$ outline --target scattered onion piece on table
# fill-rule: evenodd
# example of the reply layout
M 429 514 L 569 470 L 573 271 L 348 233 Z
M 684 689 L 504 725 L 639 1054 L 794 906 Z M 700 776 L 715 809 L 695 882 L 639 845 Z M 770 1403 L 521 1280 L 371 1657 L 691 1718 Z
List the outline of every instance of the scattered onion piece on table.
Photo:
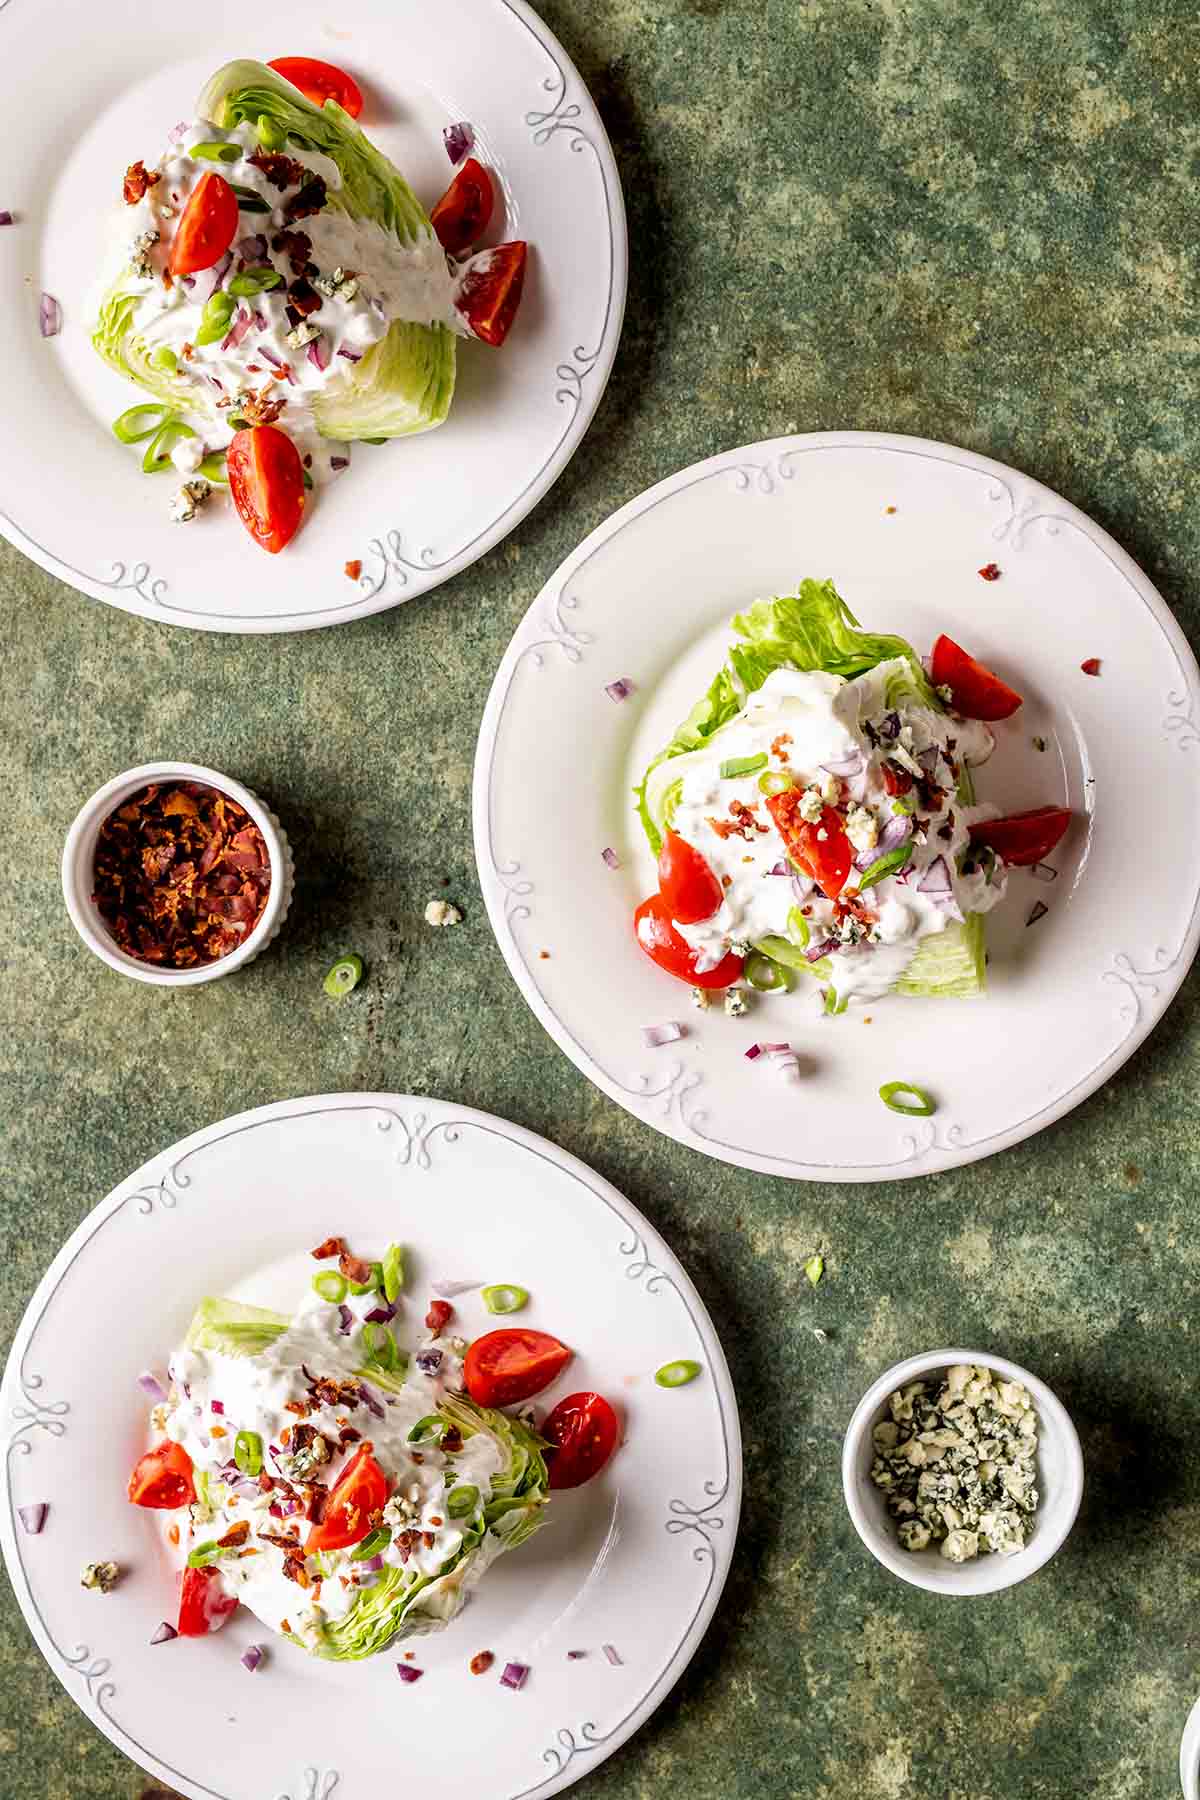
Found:
M 38 1535 L 43 1530 L 49 1510 L 49 1504 L 39 1502 L 20 1506 L 17 1510 L 23 1528 L 28 1535 Z
M 167 1392 L 159 1378 L 152 1371 L 144 1371 L 137 1379 L 138 1386 L 156 1404 L 165 1402 L 167 1398 Z
M 621 703 L 637 690 L 633 681 L 627 678 L 620 678 L 606 685 L 605 691 L 614 702 Z
M 787 1043 L 764 1043 L 752 1044 L 743 1054 L 746 1060 L 755 1060 L 763 1054 L 782 1053 L 788 1051 L 789 1047 Z
M 435 1294 L 447 1299 L 452 1299 L 463 1293 L 477 1290 L 482 1285 L 477 1281 L 438 1280 L 431 1284 Z
M 602 859 L 609 868 L 615 870 L 620 867 L 619 859 L 615 851 L 610 847 L 606 847 L 601 851 Z
M 40 297 L 39 314 L 40 335 L 45 339 L 59 334 L 62 328 L 62 310 L 59 302 L 50 294 L 43 292 Z
M 179 1635 L 175 1627 L 166 1621 L 162 1621 L 149 1641 L 151 1645 L 155 1645 L 174 1640 Z
M 456 166 L 471 152 L 475 144 L 475 132 L 469 121 L 458 121 L 443 128 L 443 140 L 450 163 Z
M 580 1660 L 585 1658 L 587 1654 L 586 1650 L 578 1649 L 567 1651 L 567 1660 Z
M 0 211 L 0 227 L 10 226 L 14 224 L 14 216 L 10 210 L 5 209 Z
M 1085 675 L 1096 677 L 1100 675 L 1101 669 L 1101 659 L 1097 657 L 1091 657 L 1081 663 L 1081 670 Z
M 530 1672 L 530 1666 L 514 1662 L 508 1662 L 500 1678 L 500 1684 L 514 1690 L 519 1690 L 524 1684 Z
M 658 1047 L 682 1039 L 686 1034 L 685 1028 L 677 1022 L 667 1022 L 662 1024 L 648 1025 L 641 1028 L 644 1043 L 649 1047 Z
M 243 1667 L 253 1673 L 258 1669 L 264 1658 L 264 1650 L 262 1646 L 256 1645 L 250 1645 L 240 1659 Z
M 602 1646 L 603 1653 L 610 1664 L 616 1666 L 622 1666 L 623 1660 L 615 1648 L 612 1644 L 607 1643 Z
M 402 1681 L 409 1683 L 415 1682 L 421 1678 L 424 1671 L 409 1664 L 399 1663 L 397 1667 L 397 1671 Z

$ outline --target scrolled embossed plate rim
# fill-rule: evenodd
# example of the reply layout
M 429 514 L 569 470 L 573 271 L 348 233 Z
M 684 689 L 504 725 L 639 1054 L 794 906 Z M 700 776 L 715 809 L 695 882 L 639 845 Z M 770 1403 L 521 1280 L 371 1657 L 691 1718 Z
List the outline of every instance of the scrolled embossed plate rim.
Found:
M 294 8 L 265 0 L 247 16 L 213 20 L 202 44 L 182 16 L 159 18 L 149 54 L 139 0 L 111 0 L 101 16 L 79 15 L 70 54 L 47 72 L 37 0 L 7 0 L 0 8 L 0 48 L 39 128 L 20 135 L 7 164 L 5 200 L 18 219 L 0 247 L 0 341 L 11 376 L 0 444 L 0 531 L 16 549 L 86 597 L 165 624 L 239 634 L 312 630 L 365 618 L 421 596 L 469 567 L 506 537 L 550 489 L 578 448 L 603 394 L 619 344 L 627 284 L 628 244 L 619 172 L 600 116 L 571 58 L 526 0 L 462 0 L 456 8 L 429 8 L 417 0 L 344 0 L 334 43 L 313 22 L 307 42 L 297 43 Z M 280 40 L 317 55 L 344 59 L 370 86 L 375 71 L 408 67 L 411 77 L 382 83 L 384 106 L 363 120 L 431 202 L 451 172 L 439 138 L 443 123 L 470 116 L 506 199 L 508 236 L 525 236 L 533 246 L 522 314 L 504 351 L 463 344 L 457 402 L 443 428 L 382 449 L 355 448 L 353 469 L 328 489 L 292 546 L 275 558 L 252 546 L 225 500 L 184 528 L 168 520 L 169 483 L 146 482 L 106 427 L 137 393 L 97 359 L 86 340 L 87 288 L 103 255 L 104 168 L 124 169 L 137 146 L 149 153 L 214 68 L 238 56 L 272 56 Z M 50 289 L 64 305 L 64 331 L 50 342 L 38 336 L 38 288 Z M 344 573 L 356 559 L 364 565 L 356 581 Z
M 261 1270 L 252 1283 L 280 1278 L 278 1245 L 328 1225 L 332 1169 L 346 1194 L 344 1229 L 400 1236 L 417 1249 L 412 1315 L 430 1277 L 465 1271 L 463 1241 L 502 1249 L 507 1277 L 541 1261 L 528 1322 L 553 1329 L 574 1306 L 578 1361 L 559 1383 L 608 1387 L 627 1412 L 627 1439 L 609 1473 L 576 1496 L 558 1496 L 560 1540 L 548 1530 L 523 1551 L 537 1561 L 535 1579 L 488 1593 L 517 1557 L 499 1563 L 456 1628 L 417 1643 L 423 1725 L 445 1723 L 424 1737 L 436 1758 L 451 1726 L 460 1745 L 476 1726 L 497 1797 L 532 1800 L 557 1793 L 618 1748 L 652 1714 L 688 1664 L 716 1607 L 732 1558 L 741 1500 L 741 1450 L 736 1401 L 714 1325 L 680 1263 L 639 1210 L 585 1164 L 536 1134 L 473 1108 L 406 1094 L 341 1093 L 281 1102 L 220 1120 L 151 1158 L 96 1206 L 55 1257 L 19 1325 L 0 1387 L 0 1543 L 23 1614 L 53 1672 L 95 1725 L 161 1782 L 197 1800 L 357 1800 L 377 1790 L 383 1727 L 361 1727 L 376 1711 L 396 1717 L 394 1655 L 354 1665 L 319 1664 L 275 1641 L 251 1688 L 238 1660 L 245 1642 L 271 1636 L 247 1616 L 202 1645 L 170 1645 L 148 1650 L 149 1635 L 170 1605 L 168 1568 L 159 1562 L 147 1517 L 124 1504 L 124 1471 L 143 1430 L 135 1372 L 162 1357 L 166 1314 L 187 1319 L 204 1266 Z M 174 1685 L 180 1709 L 202 1704 L 213 1721 L 256 1707 L 256 1732 L 171 1733 L 160 1716 Z M 466 1662 L 483 1645 L 534 1665 L 520 1697 L 468 1675 Z M 667 1343 L 704 1361 L 705 1378 L 676 1393 L 656 1388 L 648 1349 Z M 293 1728 L 296 1708 L 354 1708 L 361 1729 L 306 1748 Z M 140 1289 L 143 1309 L 118 1308 L 128 1326 L 113 1336 L 111 1289 L 128 1276 L 128 1259 L 158 1257 L 160 1272 Z M 110 1554 L 127 1570 L 116 1593 L 103 1599 L 77 1588 L 79 1563 Z M 473 1756 L 437 1766 L 437 1792 L 466 1800 L 479 1790 Z M 478 1193 L 491 1237 L 443 1203 L 465 1186 Z M 37 1498 L 52 1507 L 42 1536 L 23 1535 L 14 1509 Z M 461 1298 L 467 1332 L 494 1326 L 477 1295 Z M 644 1577 L 672 1596 L 661 1617 L 644 1615 Z M 589 1263 L 594 1301 L 569 1274 L 596 1247 Z M 116 1495 L 97 1507 L 93 1490 L 116 1472 Z M 563 1647 L 581 1642 L 591 1651 L 584 1663 L 567 1663 Z M 620 1669 L 599 1654 L 605 1640 L 625 1651 Z M 633 1358 L 639 1375 L 632 1389 L 618 1371 Z M 420 1220 L 445 1213 L 445 1234 Z M 256 1297 L 290 1305 L 281 1291 Z M 540 1219 L 556 1228 L 530 1238 Z M 77 1494 L 84 1463 L 90 1491 Z
M 497 671 L 481 723 L 472 793 L 476 856 L 490 919 L 511 973 L 539 1021 L 584 1074 L 626 1110 L 689 1147 L 741 1167 L 795 1179 L 879 1182 L 938 1172 L 1008 1148 L 1061 1118 L 1110 1079 L 1146 1037 L 1176 993 L 1200 944 L 1200 875 L 1190 823 L 1200 802 L 1200 673 L 1188 642 L 1152 583 L 1113 539 L 1070 502 L 1004 464 L 955 446 L 889 433 L 834 431 L 780 437 L 734 448 L 680 470 L 619 508 L 566 558 L 527 611 Z M 888 999 L 875 1012 L 868 1059 L 887 1042 L 894 1056 L 852 1090 L 842 1070 L 836 1125 L 827 1080 L 801 1082 L 804 1117 L 788 1144 L 769 1129 L 777 1091 L 740 1055 L 752 1037 L 800 1036 L 802 1048 L 833 1064 L 823 1026 L 780 1000 L 756 1001 L 771 1027 L 747 1032 L 731 1051 L 726 1022 L 691 1012 L 685 989 L 662 978 L 653 990 L 632 972 L 644 963 L 627 928 L 633 904 L 576 954 L 581 903 L 600 916 L 597 883 L 630 883 L 599 864 L 600 846 L 630 844 L 629 863 L 649 860 L 611 796 L 634 782 L 710 678 L 719 651 L 686 695 L 675 696 L 640 764 L 629 755 L 643 709 L 655 705 L 661 673 L 622 707 L 602 699 L 604 682 L 670 667 L 739 607 L 805 573 L 832 574 L 867 625 L 904 632 L 907 618 L 891 604 L 907 572 L 933 567 L 946 602 L 946 542 L 955 544 L 954 581 L 964 603 L 924 620 L 931 633 L 984 623 L 980 653 L 1000 653 L 1020 634 L 1019 665 L 1056 735 L 1035 791 L 1010 795 L 1013 807 L 1064 799 L 1083 821 L 1066 846 L 1055 901 L 1086 936 L 1057 956 L 1043 1014 L 1024 991 L 1005 1014 L 1003 983 L 979 1006 L 977 1062 L 998 1025 L 1023 1056 L 967 1073 L 947 1027 L 961 1003 Z M 1126 908 L 1127 868 L 1117 856 L 1120 817 L 1143 814 L 1149 799 L 1162 811 L 1155 910 Z M 1024 871 L 1017 899 L 996 915 L 988 938 L 1031 967 L 1066 926 L 1061 918 L 1025 939 Z M 902 1075 L 942 1089 L 936 1117 L 908 1122 L 883 1113 L 875 1089 Z M 658 1017 L 687 1019 L 688 1039 L 651 1059 L 637 1051 L 637 1024 Z M 989 776 L 988 798 L 1003 798 L 1008 750 Z M 929 615 L 940 590 L 911 584 L 917 611 Z M 999 557 L 1003 581 L 979 582 L 977 569 Z M 836 542 L 813 570 L 806 542 Z M 1080 674 L 1082 660 L 1102 654 L 1101 680 Z M 1154 685 L 1138 692 L 1128 671 L 1152 668 Z M 570 744 L 588 745 L 588 767 L 571 763 Z M 1071 995 L 1056 1017 L 1050 1004 L 1061 982 Z M 807 518 L 802 497 L 811 486 L 822 498 Z M 1038 602 L 1040 631 L 1026 629 Z

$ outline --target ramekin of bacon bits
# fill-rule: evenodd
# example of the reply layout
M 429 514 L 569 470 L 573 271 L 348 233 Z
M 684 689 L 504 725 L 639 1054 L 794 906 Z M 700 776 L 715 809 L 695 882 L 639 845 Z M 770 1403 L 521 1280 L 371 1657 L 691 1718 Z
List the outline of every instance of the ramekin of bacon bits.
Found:
M 277 936 L 291 903 L 295 871 L 289 843 L 277 817 L 244 785 L 214 770 L 187 763 L 154 763 L 126 771 L 103 786 L 86 803 L 67 834 L 62 865 L 64 897 L 73 923 L 87 947 L 112 969 L 135 980 L 166 986 L 191 986 L 233 972 L 258 956 Z

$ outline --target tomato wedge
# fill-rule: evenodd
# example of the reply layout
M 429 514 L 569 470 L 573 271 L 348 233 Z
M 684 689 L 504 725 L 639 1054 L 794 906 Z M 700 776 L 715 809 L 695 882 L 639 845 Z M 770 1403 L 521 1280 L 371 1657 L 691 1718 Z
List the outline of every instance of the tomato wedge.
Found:
M 430 220 L 436 235 L 448 254 L 461 257 L 482 237 L 494 211 L 494 188 L 488 172 L 476 158 L 468 157 L 462 164 L 447 190 L 431 210 Z
M 720 882 L 703 855 L 677 833 L 668 830 L 658 861 L 659 891 L 673 919 L 682 923 L 695 923 L 711 917 L 722 905 L 723 891 Z
M 526 1328 L 508 1328 L 488 1333 L 472 1342 L 465 1359 L 464 1376 L 468 1393 L 478 1404 L 495 1407 L 523 1401 L 540 1392 L 554 1380 L 571 1359 L 573 1352 L 558 1339 L 548 1334 Z
M 334 65 L 318 59 L 298 56 L 275 58 L 267 65 L 298 88 L 313 105 L 322 107 L 327 99 L 333 99 L 350 117 L 358 119 L 363 109 L 363 96 L 357 84 L 348 73 Z
M 204 173 L 190 196 L 179 221 L 171 248 L 169 267 L 172 276 L 182 276 L 212 268 L 230 247 L 238 232 L 239 208 L 237 197 L 229 183 L 216 172 Z
M 374 1457 L 372 1444 L 368 1441 L 362 1444 L 333 1488 L 328 1501 L 324 1520 L 312 1528 L 304 1547 L 306 1553 L 345 1548 L 362 1540 L 372 1528 L 370 1513 L 383 1509 L 388 1499 L 387 1479 Z
M 541 1428 L 541 1435 L 555 1448 L 547 1460 L 550 1489 L 561 1490 L 576 1487 L 591 1479 L 608 1461 L 615 1449 L 619 1433 L 617 1416 L 609 1402 L 596 1392 L 584 1391 L 568 1395 L 554 1407 Z
M 226 467 L 232 498 L 242 522 L 258 544 L 274 555 L 283 549 L 298 529 L 304 509 L 304 474 L 299 452 L 285 432 L 268 424 L 238 431 L 229 446 Z
M 522 295 L 527 256 L 527 244 L 522 241 L 513 241 L 479 253 L 464 268 L 454 303 L 467 322 L 474 336 L 494 347 L 503 343 L 512 325 Z
M 741 977 L 744 960 L 730 950 L 714 968 L 701 971 L 696 968 L 697 952 L 675 928 L 671 908 L 662 895 L 656 893 L 640 904 L 634 914 L 635 934 L 641 949 L 664 971 L 692 986 L 717 989 L 729 987 Z
M 782 835 L 790 860 L 816 882 L 831 900 L 839 895 L 848 877 L 853 861 L 853 849 L 846 834 L 841 816 L 833 807 L 825 806 L 817 823 L 804 820 L 799 813 L 802 796 L 801 790 L 792 788 L 767 797 L 766 803 L 773 820 Z
M 1023 703 L 1021 695 L 1007 685 L 992 671 L 972 657 L 948 636 L 941 634 L 932 648 L 930 668 L 933 685 L 950 687 L 954 709 L 965 717 L 987 721 L 995 721 L 1011 716 Z
M 237 1598 L 224 1590 L 219 1572 L 215 1567 L 206 1566 L 198 1568 L 184 1568 L 181 1591 L 178 1630 L 180 1636 L 201 1637 L 222 1627 L 239 1604 Z
M 165 1440 L 140 1458 L 131 1475 L 128 1485 L 128 1497 L 133 1504 L 156 1509 L 174 1509 L 195 1502 L 196 1494 L 193 1479 L 193 1462 L 183 1446 L 170 1440 Z
M 1031 865 L 1042 861 L 1061 840 L 1071 821 L 1071 812 L 1063 807 L 1046 806 L 971 825 L 969 829 L 970 842 L 988 845 L 1008 863 L 1019 866 Z

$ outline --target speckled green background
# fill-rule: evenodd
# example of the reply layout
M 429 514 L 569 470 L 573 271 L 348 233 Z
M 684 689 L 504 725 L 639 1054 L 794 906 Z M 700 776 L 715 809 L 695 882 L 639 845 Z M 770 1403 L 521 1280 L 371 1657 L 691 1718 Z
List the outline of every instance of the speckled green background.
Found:
M 950 440 L 1013 462 L 1066 494 L 1117 534 L 1196 635 L 1200 500 L 1196 449 L 1200 29 L 1184 0 L 926 0 L 552 0 L 542 9 L 593 87 L 614 142 L 629 205 L 633 275 L 623 350 L 591 434 L 553 494 L 504 546 L 433 596 L 364 624 L 297 638 L 222 639 L 169 630 L 81 600 L 8 550 L 0 551 L 5 646 L 2 929 L 6 1149 L 0 1335 L 7 1342 L 30 1290 L 63 1237 L 118 1178 L 179 1136 L 248 1104 L 339 1088 L 413 1089 L 473 1102 L 550 1135 L 613 1179 L 664 1231 L 691 1269 L 723 1333 L 745 1417 L 747 1493 L 740 1548 L 724 1602 L 696 1664 L 647 1729 L 584 1782 L 589 1795 L 828 1800 L 1128 1800 L 1175 1795 L 1178 1736 L 1200 1684 L 1200 1419 L 1190 1325 L 1197 1272 L 1197 980 L 1116 1082 L 1055 1128 L 1003 1157 L 914 1185 L 797 1186 L 720 1167 L 657 1135 L 593 1091 L 536 1025 L 502 966 L 477 893 L 468 820 L 472 749 L 489 678 L 513 627 L 560 558 L 616 505 L 693 458 L 787 428 L 881 427 Z M 1017 1590 L 958 1606 L 901 1586 L 866 1557 L 843 1510 L 837 1455 L 851 1405 L 884 1364 L 938 1339 L 994 1348 L 1036 1368 L 1056 1386 L 1081 1428 L 1091 1483 L 1074 1539 L 1050 1568 Z M 111 975 L 78 945 L 59 898 L 61 839 L 83 796 L 124 766 L 171 754 L 219 765 L 271 799 L 293 837 L 300 877 L 293 915 L 277 947 L 241 976 L 172 999 Z M 4 1586 L 0 1646 L 0 1793 L 8 1800 L 133 1800 L 148 1784 L 83 1718 L 42 1663 Z M 349 944 L 370 962 L 370 982 L 337 1009 L 319 989 L 324 967 Z M 425 900 L 444 891 L 466 909 L 461 929 L 435 934 L 420 922 Z M 830 1272 L 814 1295 L 800 1265 L 820 1245 Z

